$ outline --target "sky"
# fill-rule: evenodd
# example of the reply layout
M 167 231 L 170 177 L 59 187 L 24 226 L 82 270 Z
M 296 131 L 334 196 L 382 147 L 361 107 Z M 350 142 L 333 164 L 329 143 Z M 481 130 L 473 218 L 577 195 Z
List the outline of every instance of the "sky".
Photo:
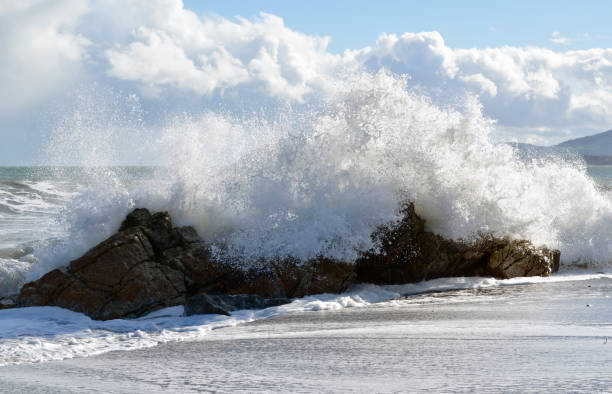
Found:
M 555 49 L 585 49 L 593 47 L 609 46 L 612 39 L 612 25 L 608 22 L 612 6 L 609 1 L 596 0 L 586 1 L 565 0 L 551 1 L 517 0 L 511 1 L 453 0 L 405 1 L 384 0 L 380 1 L 356 0 L 313 0 L 305 2 L 274 0 L 261 1 L 243 0 L 209 1 L 197 0 L 185 0 L 185 7 L 202 16 L 221 15 L 229 19 L 238 16 L 250 18 L 264 12 L 281 16 L 292 29 L 312 35 L 331 36 L 330 52 L 341 53 L 346 49 L 356 49 L 375 44 L 378 37 L 382 32 L 400 34 L 407 32 L 438 31 L 445 39 L 446 44 L 454 48 L 481 48 L 507 46 L 534 46 Z M 558 32 L 558 37 L 553 37 L 554 32 Z
M 485 115 L 496 121 L 496 137 L 501 141 L 517 141 L 548 145 L 612 128 L 612 26 L 606 19 L 612 12 L 612 3 L 601 1 L 496 1 L 315 1 L 304 2 L 282 1 L 109 0 L 0 0 L 0 165 L 45 164 L 48 158 L 47 148 L 55 139 L 98 127 L 102 136 L 111 127 L 118 130 L 156 130 L 180 114 L 202 111 L 259 111 L 258 106 L 307 105 L 332 94 L 340 79 L 348 73 L 375 73 L 384 71 L 408 77 L 408 88 L 422 93 L 444 106 L 468 96 L 478 97 Z M 119 153 L 122 164 L 130 162 L 130 154 Z M 100 136 L 99 144 L 111 143 Z

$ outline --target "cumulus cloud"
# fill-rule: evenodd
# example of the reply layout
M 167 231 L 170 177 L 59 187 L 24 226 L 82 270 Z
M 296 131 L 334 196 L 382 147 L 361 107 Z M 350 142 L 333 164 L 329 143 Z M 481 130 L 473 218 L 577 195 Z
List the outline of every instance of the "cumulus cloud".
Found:
M 357 62 L 363 64 L 372 71 L 385 67 L 397 73 L 407 74 L 420 83 L 425 84 L 433 84 L 441 80 L 454 78 L 458 71 L 453 51 L 445 45 L 442 37 L 437 31 L 428 33 L 405 33 L 401 36 L 382 34 L 378 39 L 375 48 L 368 47 L 348 54 Z
M 341 61 L 340 57 L 327 52 L 328 38 L 314 37 L 296 32 L 286 27 L 282 19 L 276 16 L 263 13 L 252 21 L 242 18 L 235 22 L 220 18 L 201 21 L 190 11 L 176 7 L 177 2 L 159 1 L 152 6 L 164 9 L 166 17 L 153 20 L 146 26 L 139 26 L 128 44 L 109 49 L 105 53 L 110 66 L 108 74 L 116 78 L 138 82 L 154 91 L 167 87 L 174 87 L 202 95 L 210 95 L 216 90 L 229 88 L 248 83 L 255 89 L 261 89 L 270 95 L 301 101 L 306 94 L 329 85 L 332 72 Z
M 5 1 L 0 2 L 0 68 L 0 115 L 9 113 L 32 104 L 48 96 L 51 92 L 64 84 L 66 80 L 77 73 L 87 55 L 85 50 L 92 43 L 78 32 L 80 18 L 87 12 L 88 6 L 86 0 L 59 0 L 55 1 L 33 0 L 17 2 Z
M 604 131 L 612 122 L 612 49 L 598 49 L 559 51 L 535 47 L 511 47 L 458 49 L 449 47 L 439 32 L 410 32 L 399 35 L 382 33 L 373 46 L 347 51 L 340 56 L 327 51 L 330 38 L 314 36 L 295 31 L 278 16 L 263 13 L 253 19 L 212 17 L 203 19 L 185 8 L 180 0 L 136 0 L 128 2 L 116 0 L 30 0 L 18 2 L 0 0 L 0 52 L 3 60 L 0 64 L 0 115 L 27 113 L 35 102 L 49 100 L 69 89 L 70 83 L 81 80 L 113 87 L 142 96 L 144 106 L 169 96 L 209 103 L 222 97 L 224 101 L 235 92 L 262 100 L 269 98 L 301 103 L 316 99 L 323 93 L 332 92 L 343 75 L 361 71 L 376 72 L 383 68 L 395 73 L 409 75 L 409 85 L 426 92 L 435 100 L 450 100 L 468 95 L 477 95 L 486 114 L 496 120 L 503 137 L 549 143 L 576 136 L 575 132 Z M 551 39 L 560 44 L 565 43 L 566 37 L 555 31 Z
M 234 86 L 247 81 L 250 77 L 239 60 L 234 57 L 222 48 L 207 54 L 200 54 L 194 59 L 190 58 L 182 47 L 176 44 L 170 36 L 162 31 L 156 31 L 145 28 L 139 28 L 138 33 L 142 40 L 130 44 L 122 51 L 108 50 L 107 55 L 111 67 L 108 71 L 109 75 L 121 79 L 141 82 L 153 92 L 158 92 L 160 87 L 171 86 L 181 89 L 190 90 L 197 94 L 210 94 L 217 88 Z
M 612 58 L 609 51 L 598 49 L 560 52 L 534 47 L 507 47 L 480 49 L 455 49 L 448 47 L 439 32 L 406 33 L 399 35 L 381 33 L 375 46 L 347 52 L 341 57 L 326 52 L 328 39 L 298 33 L 285 26 L 281 18 L 266 13 L 251 21 L 240 18 L 235 22 L 221 18 L 202 21 L 186 10 L 175 7 L 176 3 L 165 1 L 156 6 L 174 7 L 165 12 L 169 17 L 150 22 L 149 26 L 141 27 L 130 38 L 130 43 L 105 52 L 111 68 L 107 72 L 114 77 L 135 82 L 155 93 L 166 87 L 176 88 L 203 95 L 210 95 L 217 91 L 245 85 L 264 91 L 267 95 L 302 101 L 311 93 L 330 90 L 337 76 L 347 70 L 364 70 L 375 72 L 383 68 L 398 74 L 408 74 L 413 85 L 436 94 L 441 91 L 450 96 L 478 95 L 488 115 L 499 121 L 500 128 L 542 135 L 545 141 L 546 130 L 577 128 L 596 130 L 607 127 L 612 115 L 608 93 L 610 73 L 607 64 Z
M 612 103 L 610 95 L 612 80 L 612 49 L 595 49 L 559 52 L 537 47 L 507 47 L 480 49 L 453 49 L 446 46 L 442 36 L 436 32 L 406 33 L 401 36 L 381 35 L 377 45 L 348 53 L 354 60 L 372 69 L 383 67 L 397 73 L 406 73 L 413 77 L 413 83 L 431 89 L 443 90 L 446 94 L 457 95 L 467 92 L 478 95 L 488 115 L 498 120 L 501 127 L 518 131 L 522 129 L 545 136 L 547 130 L 558 128 L 568 128 L 602 130 L 609 127 L 612 119 Z

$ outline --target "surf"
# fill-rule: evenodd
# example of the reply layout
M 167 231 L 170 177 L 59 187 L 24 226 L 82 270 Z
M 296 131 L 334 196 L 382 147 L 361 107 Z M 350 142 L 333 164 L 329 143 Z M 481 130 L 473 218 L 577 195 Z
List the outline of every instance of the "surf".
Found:
M 193 225 L 214 250 L 229 261 L 248 268 L 257 261 L 291 256 L 305 261 L 318 255 L 352 262 L 360 251 L 378 247 L 370 236 L 379 225 L 399 220 L 398 208 L 403 201 L 414 201 L 417 213 L 427 220 L 427 229 L 452 239 L 467 239 L 483 233 L 530 240 L 536 245 L 559 249 L 564 267 L 586 262 L 594 269 L 607 266 L 612 249 L 612 209 L 610 197 L 593 182 L 583 162 L 559 157 L 523 157 L 511 146 L 494 141 L 495 121 L 484 116 L 476 97 L 467 97 L 453 105 L 438 105 L 427 96 L 407 87 L 407 78 L 383 71 L 339 79 L 333 94 L 320 98 L 318 104 L 282 108 L 282 113 L 249 115 L 206 111 L 196 114 L 169 117 L 164 127 L 149 129 L 132 121 L 137 128 L 132 134 L 143 147 L 155 153 L 155 165 L 144 176 L 131 174 L 127 169 L 99 165 L 113 162 L 121 130 L 112 123 L 113 116 L 99 116 L 105 108 L 87 105 L 96 111 L 91 117 L 81 108 L 76 122 L 58 127 L 46 150 L 50 163 L 69 152 L 73 164 L 81 169 L 76 190 L 48 220 L 55 224 L 54 244 L 34 249 L 35 263 L 21 265 L 11 271 L 19 283 L 36 278 L 51 269 L 66 264 L 114 232 L 127 212 L 135 207 L 169 211 L 179 225 Z

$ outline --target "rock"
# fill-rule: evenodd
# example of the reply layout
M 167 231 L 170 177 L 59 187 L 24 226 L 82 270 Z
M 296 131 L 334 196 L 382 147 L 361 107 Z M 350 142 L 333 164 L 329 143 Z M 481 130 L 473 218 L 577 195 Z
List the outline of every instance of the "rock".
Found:
M 329 293 L 340 293 L 348 289 L 356 277 L 354 270 L 354 264 L 324 258 L 320 257 L 309 261 L 297 271 L 301 273 L 299 282 L 293 290 L 287 292 L 290 297 L 301 297 L 312 294 Z M 287 278 L 289 274 L 281 271 L 279 276 Z M 297 270 L 293 267 L 289 272 Z
M 9 309 L 14 308 L 19 306 L 17 299 L 18 295 L 12 295 L 14 296 L 0 297 L 0 310 L 5 309 Z
M 505 279 L 523 276 L 549 276 L 552 272 L 556 272 L 559 267 L 559 259 L 560 253 L 557 251 L 551 251 L 546 248 L 536 249 L 529 241 L 521 240 L 516 240 L 512 241 L 505 239 L 494 241 L 495 246 L 490 253 L 487 264 L 486 270 L 487 274 L 499 278 Z
M 282 298 L 263 298 L 256 295 L 243 294 L 237 295 L 222 295 L 201 293 L 188 298 L 185 304 L 185 316 L 197 314 L 215 314 L 230 315 L 228 313 L 236 310 L 255 309 L 261 309 L 290 303 L 292 299 Z
M 160 253 L 164 250 L 171 247 L 176 246 L 178 241 L 175 237 L 176 232 L 173 229 L 172 222 L 168 213 L 166 212 L 159 212 L 152 215 L 150 220 L 144 226 L 140 226 L 148 237 L 156 253 Z
M 253 294 L 265 298 L 276 298 L 291 297 L 291 293 L 286 291 L 282 280 L 274 269 L 274 262 L 268 262 L 268 264 L 258 268 L 253 268 L 245 272 L 239 269 L 227 276 L 223 278 L 225 293 L 230 294 Z
M 509 278 L 519 276 L 549 275 L 559 269 L 559 252 L 533 246 L 529 241 L 487 237 L 471 242 L 448 240 L 425 230 L 425 221 L 416 215 L 413 204 L 402 206 L 403 220 L 380 228 L 371 237 L 381 248 L 365 251 L 356 262 L 344 262 L 321 257 L 304 262 L 289 258 L 260 262 L 261 269 L 243 270 L 231 262 L 214 259 L 209 248 L 192 227 L 174 227 L 167 212 L 150 213 L 147 209 L 137 209 L 127 215 L 118 232 L 63 268 L 52 270 L 36 281 L 25 284 L 17 298 L 0 299 L 0 309 L 15 306 L 58 306 L 84 313 L 95 319 L 137 317 L 164 307 L 185 304 L 187 313 L 227 313 L 237 309 L 265 307 L 287 302 L 290 298 L 322 293 L 340 293 L 356 282 L 384 284 L 398 284 L 451 276 L 494 276 L 498 278 Z
M 55 269 L 43 275 L 38 281 L 26 283 L 22 288 L 19 295 L 18 302 L 21 306 L 33 306 L 56 305 L 57 296 L 70 286 L 73 282 L 73 278 L 68 275 L 64 269 Z
M 223 278 L 225 293 L 232 294 L 253 294 L 266 298 L 291 298 L 302 297 L 306 295 L 326 293 L 339 293 L 345 291 L 353 282 L 356 277 L 353 264 L 324 258 L 313 259 L 303 262 L 290 258 L 268 262 L 261 269 L 254 269 L 244 273 L 236 272 Z
M 481 255 L 465 255 L 469 248 L 461 244 L 446 240 L 439 236 L 424 230 L 424 221 L 415 213 L 413 204 L 408 204 L 402 207 L 402 220 L 398 223 L 380 227 L 373 235 L 373 241 L 379 245 L 381 249 L 366 251 L 356 264 L 357 281 L 362 282 L 382 284 L 398 284 L 414 282 L 445 276 L 465 276 L 473 273 L 473 260 L 479 259 Z
M 111 291 L 121 285 L 123 278 L 131 271 L 137 268 L 141 264 L 153 260 L 155 256 L 152 244 L 141 228 L 135 227 L 119 232 L 91 250 L 82 257 L 70 263 L 68 271 L 78 279 L 92 287 L 103 291 Z
M 197 232 L 193 227 L 189 226 L 183 226 L 185 227 L 180 227 L 173 229 L 173 234 L 174 238 L 179 245 L 184 245 L 194 243 L 202 242 L 202 240 L 199 236 Z
M 137 208 L 127 215 L 123 222 L 122 222 L 118 231 L 120 232 L 129 228 L 141 226 L 146 226 L 151 219 L 151 214 L 148 209 L 142 208 Z
M 46 274 L 37 281 L 26 284 L 22 289 L 18 301 L 21 306 L 48 305 L 58 306 L 84 313 L 95 319 L 103 320 L 126 317 L 136 317 L 160 308 L 184 303 L 186 292 L 185 273 L 161 262 L 160 256 L 165 249 L 182 245 L 193 245 L 195 241 L 192 230 L 172 229 L 168 213 L 158 213 L 151 215 L 147 210 L 139 209 L 131 213 L 121 225 L 121 230 L 89 251 L 82 257 L 71 262 L 67 268 L 54 270 Z
M 374 240 L 381 245 L 380 250 L 370 250 L 357 260 L 355 270 L 357 276 L 355 281 L 382 284 L 397 284 L 415 282 L 442 277 L 467 276 L 493 276 L 499 278 L 509 278 L 523 276 L 547 276 L 559 269 L 559 251 L 551 251 L 546 248 L 536 248 L 527 240 L 512 241 L 508 239 L 488 236 L 472 243 L 444 239 L 438 235 L 425 231 L 424 221 L 415 214 L 414 206 L 411 202 L 402 208 L 403 218 L 399 223 L 380 227 L 373 235 Z

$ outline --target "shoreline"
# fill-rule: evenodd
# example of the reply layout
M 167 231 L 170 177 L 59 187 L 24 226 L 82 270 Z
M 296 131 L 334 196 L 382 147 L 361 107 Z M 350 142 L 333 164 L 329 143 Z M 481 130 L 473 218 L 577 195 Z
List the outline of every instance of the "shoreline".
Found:
M 301 298 L 282 306 L 256 310 L 233 311 L 230 316 L 214 315 L 203 315 L 183 316 L 182 306 L 163 309 L 137 319 L 120 319 L 103 322 L 93 320 L 82 314 L 55 307 L 36 307 L 11 309 L 0 311 L 1 332 L 0 351 L 4 360 L 0 360 L 0 365 L 6 366 L 15 362 L 47 362 L 55 360 L 85 357 L 117 350 L 135 350 L 141 348 L 155 347 L 160 344 L 187 341 L 198 341 L 206 338 L 210 332 L 255 321 L 307 312 L 335 311 L 347 309 L 362 310 L 382 302 L 393 302 L 405 298 L 448 293 L 450 297 L 461 291 L 486 291 L 490 289 L 497 289 L 502 292 L 515 287 L 541 284 L 545 286 L 557 284 L 604 280 L 612 281 L 612 273 L 605 274 L 587 273 L 578 275 L 561 273 L 546 278 L 534 277 L 499 280 L 492 278 L 443 278 L 414 284 L 381 286 L 371 285 L 362 285 L 342 294 L 326 294 Z M 85 340 L 89 344 L 78 344 Z
M 138 350 L 109 352 L 96 356 L 43 363 L 11 365 L 0 368 L 0 382 L 6 387 L 26 387 L 36 392 L 70 392 L 85 387 L 93 391 L 122 392 L 161 392 L 165 390 L 187 392 L 202 390 L 231 391 L 341 391 L 452 390 L 466 391 L 478 387 L 488 387 L 491 391 L 536 389 L 603 390 L 612 382 L 606 371 L 610 350 L 604 339 L 611 331 L 612 304 L 606 296 L 612 291 L 612 274 L 565 275 L 558 274 L 551 277 L 522 285 L 505 283 L 495 286 L 419 294 L 353 308 L 302 313 L 298 312 L 210 330 L 198 339 L 172 342 Z

